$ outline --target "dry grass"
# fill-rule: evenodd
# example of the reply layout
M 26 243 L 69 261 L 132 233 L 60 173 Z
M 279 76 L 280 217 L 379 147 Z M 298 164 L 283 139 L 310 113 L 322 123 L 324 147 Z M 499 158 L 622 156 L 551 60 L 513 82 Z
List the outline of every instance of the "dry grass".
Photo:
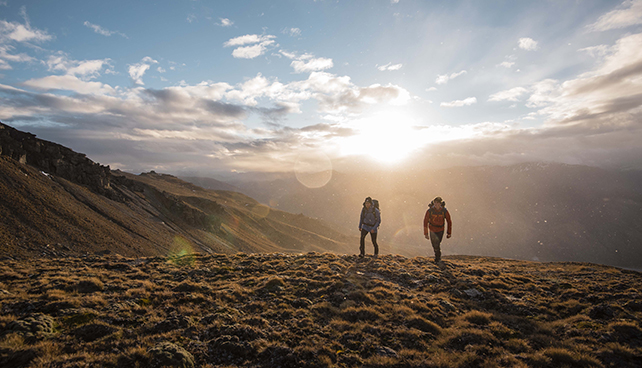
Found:
M 591 264 L 592 273 L 583 264 L 544 264 L 470 257 L 453 257 L 439 268 L 427 259 L 385 255 L 377 259 L 311 253 L 297 256 L 282 254 L 193 255 L 186 259 L 99 257 L 81 259 L 14 261 L 1 265 L 0 324 L 0 367 L 153 367 L 157 366 L 258 367 L 637 367 L 642 359 L 642 340 L 640 290 L 642 275 Z

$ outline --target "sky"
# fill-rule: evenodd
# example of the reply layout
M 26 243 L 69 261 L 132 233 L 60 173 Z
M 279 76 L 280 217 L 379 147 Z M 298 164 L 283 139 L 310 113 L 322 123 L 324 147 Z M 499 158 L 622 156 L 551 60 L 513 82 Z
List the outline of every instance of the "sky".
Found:
M 0 121 L 83 153 L 96 162 L 129 172 L 155 171 L 174 174 L 206 175 L 259 171 L 274 172 L 416 168 L 425 169 L 467 165 L 507 165 L 524 162 L 543 161 L 626 169 L 642 169 L 642 22 L 642 0 L 468 1 L 353 0 L 231 1 L 178 0 L 147 2 L 126 1 L 0 1 Z

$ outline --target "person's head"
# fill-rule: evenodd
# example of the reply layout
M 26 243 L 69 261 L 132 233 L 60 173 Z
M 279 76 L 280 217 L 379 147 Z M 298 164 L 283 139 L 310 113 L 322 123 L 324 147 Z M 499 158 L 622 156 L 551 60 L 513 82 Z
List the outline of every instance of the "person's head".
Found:
M 434 204 L 435 208 L 440 209 L 443 205 L 443 199 L 440 197 L 436 197 L 433 201 L 433 206 Z
M 367 197 L 364 202 L 364 206 L 367 208 L 370 208 L 372 205 L 372 201 L 371 197 Z

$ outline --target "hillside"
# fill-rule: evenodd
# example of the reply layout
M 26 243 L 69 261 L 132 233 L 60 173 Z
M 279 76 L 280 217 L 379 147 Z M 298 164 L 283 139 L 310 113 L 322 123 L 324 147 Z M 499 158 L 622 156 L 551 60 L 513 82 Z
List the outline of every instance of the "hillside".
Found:
M 299 183 L 293 174 L 275 180 L 259 181 L 255 173 L 251 178 L 240 174 L 228 180 L 244 193 L 264 203 L 286 211 L 294 211 L 327 221 L 346 233 L 354 232 L 363 200 L 367 195 L 380 200 L 383 220 L 380 233 L 380 245 L 385 252 L 410 256 L 426 255 L 430 247 L 423 237 L 422 222 L 428 204 L 435 196 L 443 196 L 452 215 L 454 224 L 453 238 L 443 243 L 445 254 L 461 254 L 495 256 L 528 260 L 594 262 L 642 269 L 642 174 L 638 171 L 620 171 L 573 165 L 532 163 L 503 167 L 462 167 L 431 171 L 376 171 L 356 173 L 334 172 L 329 183 L 322 188 L 310 189 Z
M 269 208 L 240 193 L 206 190 L 172 176 L 153 172 L 136 175 L 110 170 L 67 148 L 0 124 L 0 257 L 6 258 L 43 257 L 114 253 L 126 256 L 148 256 L 200 252 L 204 253 L 329 251 L 346 252 L 355 241 L 317 220 Z
M 571 263 L 540 263 L 483 257 L 449 256 L 439 268 L 424 257 L 410 258 L 388 255 L 376 258 L 314 253 L 297 255 L 239 253 L 232 255 L 194 255 L 175 257 L 126 258 L 115 256 L 9 261 L 0 262 L 0 367 L 161 367 L 441 367 L 639 367 L 642 360 L 642 273 L 593 264 Z

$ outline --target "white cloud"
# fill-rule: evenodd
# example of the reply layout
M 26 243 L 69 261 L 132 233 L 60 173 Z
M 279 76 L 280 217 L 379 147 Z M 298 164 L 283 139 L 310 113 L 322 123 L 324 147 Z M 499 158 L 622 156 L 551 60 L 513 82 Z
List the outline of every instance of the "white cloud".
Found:
M 194 14 L 189 14 L 186 19 L 188 23 L 191 23 L 197 19 L 197 16 Z
M 538 42 L 534 40 L 531 38 L 520 38 L 518 42 L 519 42 L 519 48 L 529 51 L 533 51 L 538 49 Z
M 463 100 L 457 100 L 449 102 L 443 102 L 439 105 L 442 107 L 447 107 L 449 108 L 454 107 L 458 107 L 469 106 L 476 103 L 477 101 L 476 97 L 470 97 Z
M 489 97 L 488 101 L 519 101 L 519 97 L 528 92 L 528 90 L 522 87 L 516 87 L 511 89 L 495 93 Z
M 391 2 L 391 4 L 397 4 L 401 1 L 399 0 L 390 0 Z
M 108 94 L 112 94 L 116 91 L 111 86 L 98 82 L 84 81 L 73 75 L 54 75 L 36 79 L 31 79 L 23 83 L 25 86 L 37 89 L 46 90 L 67 90 L 77 92 L 83 94 L 96 94 L 101 95 Z
M 578 49 L 578 52 L 584 52 L 588 53 L 591 57 L 596 58 L 600 58 L 604 56 L 610 52 L 610 47 L 606 45 L 596 45 L 598 46 L 593 46 L 580 49 Z
M 463 70 L 457 73 L 453 73 L 449 75 L 445 74 L 446 75 L 438 75 L 438 76 L 435 81 L 436 84 L 440 85 L 448 83 L 448 81 L 455 78 L 468 72 L 465 70 Z
M 320 71 L 328 69 L 334 66 L 332 59 L 320 57 L 316 58 L 311 54 L 304 54 L 300 56 L 294 53 L 291 53 L 283 50 L 279 50 L 280 54 L 288 58 L 293 60 L 290 65 L 295 69 L 295 73 L 300 73 Z
M 239 47 L 233 50 L 232 55 L 236 58 L 241 58 L 250 59 L 255 58 L 265 53 L 266 49 L 265 45 L 263 43 L 250 46 Z
M 328 69 L 333 67 L 333 63 L 332 59 L 328 58 L 310 58 L 306 60 L 295 60 L 291 62 L 291 65 L 294 69 L 296 73 L 312 72 L 317 71 Z
M 85 60 L 81 61 L 73 60 L 69 59 L 67 55 L 61 52 L 59 52 L 49 57 L 46 63 L 49 71 L 61 71 L 69 75 L 74 75 L 90 79 L 99 76 L 104 66 L 109 65 L 110 59 Z
M 431 87 L 425 90 L 428 92 L 436 91 L 437 89 L 437 88 L 433 86 L 434 87 Z
M 277 37 L 270 35 L 260 35 L 252 34 L 254 35 L 247 34 L 249 35 L 240 36 L 229 40 L 224 43 L 224 47 L 236 47 L 232 53 L 233 57 L 238 58 L 244 58 L 249 59 L 257 57 L 265 53 L 267 47 L 276 43 L 273 39 Z M 245 45 L 250 45 L 255 44 L 251 46 L 242 46 Z
M 377 67 L 378 70 L 383 71 L 393 71 L 401 69 L 403 66 L 403 64 L 396 64 L 388 63 L 388 64 L 380 66 Z
M 236 46 L 240 46 L 248 44 L 262 43 L 263 42 L 270 41 L 277 36 L 269 35 L 265 35 L 247 34 L 249 35 L 240 36 L 229 40 L 224 43 L 224 47 Z
M 298 28 L 291 28 L 287 29 L 283 29 L 282 33 L 287 34 L 293 37 L 297 37 L 301 35 L 302 31 Z
M 87 27 L 93 29 L 94 31 L 95 32 L 104 36 L 111 36 L 115 34 L 119 35 L 125 38 L 129 38 L 125 34 L 117 31 L 111 31 L 104 28 L 98 25 L 90 23 L 89 21 L 85 21 L 83 24 Z
M 223 27 L 229 27 L 233 25 L 234 23 L 234 22 L 227 18 L 220 18 L 219 17 L 220 21 L 219 25 Z
M 642 0 L 626 0 L 615 9 L 603 15 L 594 23 L 588 26 L 589 31 L 602 31 L 625 28 L 630 26 L 642 24 Z
M 160 67 L 158 67 L 157 70 L 159 73 L 165 73 L 166 71 L 164 68 Z
M 526 106 L 532 108 L 542 107 L 547 105 L 552 102 L 556 99 L 560 97 L 560 89 L 559 81 L 552 79 L 545 79 L 533 85 L 531 88 L 532 93 L 527 102 Z
M 159 63 L 150 57 L 146 56 L 148 57 L 143 58 L 140 63 L 129 65 L 128 72 L 130 76 L 134 83 L 140 85 L 144 85 L 142 78 L 145 73 L 151 66 L 151 64 Z
M 17 54 L 13 54 L 9 52 L 15 49 L 10 45 L 0 45 L 0 69 L 7 70 L 12 69 L 11 65 L 7 62 L 32 62 L 36 60 L 36 59 L 23 53 Z
M 26 13 L 26 9 L 23 5 L 21 9 L 21 14 L 25 20 L 25 24 L 21 24 L 16 22 L 8 22 L 0 19 L 0 43 L 6 43 L 11 41 L 20 42 L 41 42 L 50 40 L 54 38 L 45 31 L 31 28 L 29 20 Z
M 516 62 L 509 61 L 505 61 L 496 65 L 498 66 L 507 68 L 511 68 L 515 63 Z

